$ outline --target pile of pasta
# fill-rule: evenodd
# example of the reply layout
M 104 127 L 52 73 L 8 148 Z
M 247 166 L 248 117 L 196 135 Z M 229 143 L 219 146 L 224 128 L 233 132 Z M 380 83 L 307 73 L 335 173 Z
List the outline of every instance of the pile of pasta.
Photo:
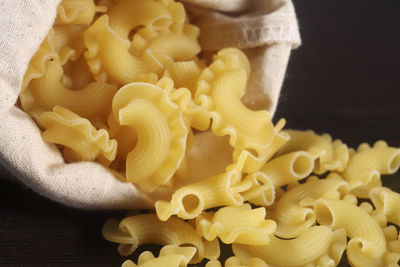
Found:
M 347 259 L 352 266 L 399 266 L 400 244 L 398 228 L 400 224 L 400 194 L 382 186 L 381 175 L 394 174 L 400 167 L 400 150 L 380 141 L 371 146 L 363 144 L 355 150 L 326 134 L 319 135 L 311 131 L 283 130 L 284 119 L 274 125 L 267 110 L 251 110 L 241 102 L 252 70 L 246 55 L 236 48 L 226 48 L 219 51 L 210 59 L 200 57 L 201 48 L 198 42 L 199 28 L 189 23 L 183 4 L 171 0 L 63 0 L 59 6 L 55 24 L 31 61 L 25 77 L 20 97 L 20 106 L 41 126 L 44 141 L 57 144 L 67 162 L 96 161 L 115 174 L 116 179 L 132 183 L 146 194 L 156 197 L 155 212 L 129 216 L 121 220 L 111 219 L 105 223 L 102 233 L 105 239 L 119 244 L 118 252 L 124 256 L 131 255 L 140 245 L 152 243 L 163 246 L 157 257 L 147 250 L 140 255 L 137 264 L 128 260 L 121 266 L 182 266 L 203 262 L 208 267 L 219 267 L 220 243 L 231 244 L 234 256 L 225 261 L 224 266 L 337 266 L 346 250 Z M 214 154 L 228 154 L 221 158 L 203 154 L 194 161 L 192 156 L 219 144 L 214 137 L 225 138 L 230 149 L 212 150 Z M 220 171 L 208 176 L 196 171 L 202 169 Z

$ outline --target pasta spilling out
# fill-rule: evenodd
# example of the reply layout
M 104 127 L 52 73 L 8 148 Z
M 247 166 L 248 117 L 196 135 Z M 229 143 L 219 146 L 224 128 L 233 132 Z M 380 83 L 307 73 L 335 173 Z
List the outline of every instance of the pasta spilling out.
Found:
M 282 130 L 285 124 L 284 118 L 274 124 L 268 111 L 251 109 L 242 102 L 252 70 L 246 54 L 235 47 L 218 50 L 209 62 L 202 53 L 198 40 L 200 33 L 198 26 L 190 24 L 183 4 L 172 0 L 63 0 L 58 8 L 55 24 L 30 62 L 22 85 L 19 104 L 37 123 L 46 142 L 56 144 L 67 162 L 96 161 L 122 182 L 133 184 L 154 203 L 154 210 L 147 214 L 129 215 L 121 220 L 109 219 L 102 228 L 102 235 L 106 240 L 119 244 L 118 251 L 122 256 L 129 256 L 142 244 L 157 244 L 163 246 L 159 253 L 147 251 L 141 253 L 137 261 L 126 260 L 121 267 L 184 266 L 200 263 L 207 267 L 337 266 L 345 253 L 351 266 L 400 266 L 400 194 L 382 185 L 381 176 L 395 173 L 400 168 L 400 149 L 378 140 L 373 146 L 362 144 L 355 150 L 326 134 L 320 135 L 312 131 Z M 232 247 L 233 256 L 220 262 L 220 241 Z
M 271 144 L 274 137 L 283 125 L 279 122 L 279 127 L 276 129 L 271 121 L 269 113 L 265 110 L 255 111 L 249 109 L 240 101 L 246 91 L 246 85 L 248 81 L 250 73 L 250 64 L 244 53 L 236 49 L 228 48 L 220 51 L 214 57 L 213 61 L 209 67 L 205 68 L 198 79 L 197 88 L 195 95 L 195 101 L 209 111 L 213 121 L 212 125 L 212 129 L 215 134 L 220 136 L 229 135 L 231 144 L 239 153 L 244 150 L 249 151 L 256 158 L 262 163 L 260 165 L 265 162 L 271 155 L 268 148 Z

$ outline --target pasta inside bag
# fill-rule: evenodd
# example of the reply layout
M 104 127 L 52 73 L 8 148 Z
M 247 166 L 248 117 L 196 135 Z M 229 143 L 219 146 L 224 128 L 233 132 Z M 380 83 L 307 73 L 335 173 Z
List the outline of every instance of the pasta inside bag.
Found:
M 182 3 L 169 0 L 127 1 L 114 1 L 64 0 L 58 5 L 57 1 L 26 2 L 23 9 L 17 9 L 10 2 L 2 7 L 11 15 L 6 17 L 25 39 L 4 41 L 7 53 L 2 59 L 1 78 L 1 136 L 0 149 L 1 163 L 19 180 L 40 194 L 69 206 L 87 209 L 120 209 L 154 207 L 154 201 L 161 199 L 168 200 L 176 189 L 222 172 L 237 161 L 244 170 L 253 171 L 273 155 L 262 154 L 264 143 L 251 134 L 251 129 L 238 130 L 240 126 L 223 118 L 238 107 L 265 120 L 265 140 L 276 145 L 284 140 L 285 136 L 271 137 L 283 127 L 282 122 L 275 126 L 267 124 L 275 110 L 290 51 L 301 43 L 295 14 L 291 1 L 223 1 L 218 4 L 205 0 L 187 0 Z M 229 86 L 233 77 L 241 86 L 232 98 L 236 105 L 216 101 L 207 87 L 222 82 Z M 138 17 L 128 16 L 130 8 L 136 10 Z M 147 130 L 132 130 L 132 125 L 141 125 Z M 236 133 L 225 133 L 232 128 Z M 10 58 L 10 52 L 17 57 Z

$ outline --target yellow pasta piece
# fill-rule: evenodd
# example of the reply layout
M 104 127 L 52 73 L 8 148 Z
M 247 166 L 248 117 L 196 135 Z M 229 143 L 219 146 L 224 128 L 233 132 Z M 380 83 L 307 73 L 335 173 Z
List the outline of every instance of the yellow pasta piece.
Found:
M 210 124 L 210 117 L 208 111 L 194 102 L 191 97 L 191 93 L 188 89 L 184 88 L 175 89 L 174 82 L 171 78 L 162 78 L 155 84 L 163 89 L 168 95 L 170 99 L 178 105 L 188 121 L 188 125 L 196 129 L 204 131 L 208 129 Z
M 315 202 L 314 209 L 317 221 L 322 225 L 326 225 L 334 229 L 345 229 L 347 234 L 351 239 L 348 245 L 347 255 L 350 259 L 355 252 L 356 255 L 359 251 L 368 258 L 375 259 L 382 257 L 386 250 L 386 244 L 384 234 L 378 223 L 367 213 L 362 209 L 354 205 L 342 200 L 326 199 L 320 199 Z
M 179 217 L 185 219 L 192 219 L 198 216 L 204 210 L 209 208 L 227 205 L 241 205 L 243 202 L 243 198 L 239 193 L 249 189 L 252 183 L 240 183 L 241 175 L 239 171 L 233 169 L 221 174 L 200 180 L 200 181 L 185 186 L 177 190 L 172 196 L 170 202 L 161 200 L 155 203 L 155 208 L 159 219 L 165 221 L 171 216 L 176 214 Z
M 160 250 L 159 257 L 155 258 L 153 254 L 149 251 L 146 251 L 140 254 L 138 260 L 138 265 L 134 264 L 132 261 L 128 260 L 123 263 L 121 267 L 138 267 L 136 266 L 145 267 L 157 267 L 161 266 L 176 267 L 185 267 L 193 257 L 196 252 L 196 247 L 181 247 L 174 245 L 167 245 Z
M 162 4 L 156 1 L 122 1 L 113 7 L 109 15 L 102 15 L 85 33 L 85 43 L 88 49 L 85 55 L 91 70 L 97 80 L 102 81 L 111 80 L 123 84 L 131 83 L 139 73 L 155 73 L 160 75 L 164 69 L 166 64 L 174 60 L 190 60 L 201 50 L 197 41 L 198 31 L 197 27 L 184 23 L 185 15 L 182 4 L 171 1 L 166 1 Z M 142 13 L 150 16 L 132 16 L 122 19 L 120 15 L 129 11 L 134 12 L 137 5 L 138 10 L 146 8 L 147 12 Z M 145 27 L 135 32 L 132 43 L 128 40 L 130 32 L 140 26 Z M 145 5 L 155 7 L 149 10 Z M 182 26 L 177 27 L 176 23 Z
M 353 191 L 353 192 L 357 197 L 368 198 L 369 196 L 369 190 L 375 187 L 380 187 L 382 183 L 380 178 L 381 174 L 393 174 L 399 169 L 400 163 L 400 148 L 389 147 L 385 141 L 377 141 L 372 148 L 366 143 L 359 145 L 357 152 L 352 155 L 346 168 L 343 173 L 344 178 L 349 181 L 361 181 L 363 185 Z
M 36 53 L 30 61 L 26 72 L 24 77 L 22 86 L 21 91 L 19 95 L 19 99 L 21 104 L 22 109 L 38 122 L 40 114 L 44 112 L 44 108 L 39 106 L 32 92 L 28 86 L 32 83 L 30 82 L 43 76 L 46 70 L 47 62 L 52 59 L 54 60 L 55 54 L 53 48 L 51 44 L 51 34 L 49 34 L 42 43 Z
M 271 121 L 269 113 L 265 110 L 259 111 L 254 111 L 247 108 L 241 101 L 245 92 L 250 70 L 249 62 L 243 52 L 233 48 L 222 49 L 215 57 L 212 64 L 202 72 L 198 82 L 195 97 L 195 101 L 200 104 L 208 110 L 212 118 L 212 129 L 215 134 L 220 136 L 229 135 L 231 145 L 239 151 L 246 150 L 254 154 L 255 158 L 261 158 L 261 161 L 265 162 L 268 149 L 272 142 L 273 138 L 277 131 Z
M 180 88 L 183 87 L 188 88 L 193 95 L 195 93 L 197 80 L 201 73 L 204 67 L 194 60 L 189 61 L 184 61 L 174 62 L 171 64 L 166 66 L 166 71 L 164 74 L 164 76 L 172 78 L 175 84 L 176 88 Z
M 163 35 L 171 33 L 178 34 L 182 34 L 178 38 L 185 36 L 193 40 L 197 40 L 199 36 L 200 31 L 197 26 L 187 23 L 186 13 L 182 4 L 173 0 L 156 0 L 166 7 L 164 7 L 164 14 L 162 14 L 161 8 L 153 6 L 152 15 L 154 18 L 153 22 L 147 25 L 143 22 L 141 26 L 147 26 L 136 31 L 133 36 L 130 51 L 135 54 L 146 47 L 147 42 L 158 36 L 157 32 Z M 132 32 L 127 31 L 128 27 L 121 31 L 116 30 L 121 33 L 121 36 L 127 36 Z M 176 51 L 176 46 L 171 48 Z M 175 44 L 179 47 L 183 44 Z M 149 3 L 149 5 L 154 5 L 154 3 Z M 166 8 L 168 13 L 165 13 L 165 8 Z M 146 13 L 150 13 L 148 9 Z M 192 57 L 187 58 L 192 60 Z M 157 18 L 157 11 L 159 16 Z M 135 2 L 141 2 L 139 0 Z M 131 23 L 132 19 L 130 19 Z
M 188 33 L 193 35 L 193 37 L 185 35 L 185 32 L 181 33 L 175 33 L 171 32 L 167 33 L 159 33 L 153 29 L 149 28 L 145 28 L 140 30 L 136 33 L 131 45 L 130 51 L 135 54 L 140 54 L 146 51 L 152 51 L 152 53 L 161 57 L 166 57 L 165 62 L 167 67 L 168 58 L 178 61 L 183 61 L 193 59 L 201 50 L 200 46 L 197 41 L 198 34 L 193 34 L 193 31 Z M 136 43 L 140 39 L 140 45 Z M 192 30 L 191 28 L 188 29 Z
M 305 178 L 310 175 L 314 167 L 314 161 L 311 155 L 304 151 L 297 151 L 277 157 L 270 161 L 265 164 L 260 171 L 264 173 L 275 187 L 279 187 L 287 184 L 292 183 Z
M 399 263 L 397 263 L 400 259 L 399 255 L 396 253 L 388 253 L 381 259 L 371 259 L 367 257 L 364 256 L 361 252 L 357 252 L 357 253 L 354 251 L 359 251 L 359 248 L 354 244 L 349 244 L 347 248 L 348 251 L 353 251 L 353 253 L 347 255 L 347 259 L 351 266 L 361 267 L 365 266 L 374 267 L 388 266 L 389 267 L 397 267 Z
M 101 116 L 104 112 L 108 110 L 111 104 L 113 97 L 117 90 L 114 86 L 104 83 L 91 83 L 81 90 L 71 90 L 67 88 L 62 84 L 61 79 L 63 75 L 63 68 L 57 60 L 47 62 L 46 71 L 42 77 L 32 81 L 32 93 L 40 106 L 47 110 L 51 110 L 54 106 L 59 105 L 64 107 L 83 117 L 90 118 L 94 116 Z
M 346 247 L 346 232 L 342 229 L 333 231 L 325 226 L 316 226 L 309 229 L 297 238 L 285 240 L 272 236 L 269 244 L 265 246 L 253 246 L 234 244 L 232 246 L 235 256 L 239 257 L 242 262 L 246 264 L 253 257 L 257 257 L 274 266 L 336 266 L 339 262 Z
M 212 261 L 208 261 L 205 266 L 206 267 L 222 267 L 222 266 L 219 260 L 210 260 Z
M 370 192 L 370 198 L 376 208 L 378 212 L 382 212 L 386 217 L 388 221 L 395 224 L 400 227 L 400 194 L 389 189 L 385 187 L 374 187 Z
M 374 210 L 371 204 L 367 202 L 362 202 L 359 207 L 365 211 L 376 220 L 382 229 L 386 240 L 386 246 L 387 248 L 385 252 L 381 257 L 373 259 L 365 256 L 362 252 L 360 248 L 357 244 L 349 244 L 348 250 L 353 252 L 348 255 L 348 259 L 349 263 L 353 266 L 393 266 L 397 266 L 400 259 L 400 242 L 398 232 L 395 226 L 391 225 L 387 226 L 386 217 L 380 211 Z
M 394 225 L 390 225 L 383 228 L 383 229 L 387 243 L 387 251 L 385 256 L 385 261 L 387 265 L 394 264 L 392 263 L 397 264 L 400 259 L 400 234 Z
M 23 90 L 20 95 L 21 104 L 22 108 L 38 121 L 41 113 L 47 110 L 51 110 L 55 105 L 61 105 L 84 117 L 92 117 L 95 115 L 99 115 L 110 106 L 112 98 L 116 91 L 111 85 L 96 83 L 92 83 L 93 77 L 87 70 L 87 66 L 83 59 L 79 57 L 84 49 L 82 41 L 83 32 L 83 28 L 79 26 L 55 26 L 50 31 L 45 41 L 43 42 L 39 51 L 31 61 L 29 68 L 24 79 Z M 79 59 L 71 64 L 67 61 Z M 68 68 L 67 73 L 63 71 L 64 66 Z M 82 88 L 85 89 L 72 91 L 68 89 L 77 89 Z M 87 99 L 92 97 L 95 101 Z M 64 63 L 68 63 L 62 67 Z
M 235 207 L 225 207 L 221 208 L 213 214 L 204 212 L 197 217 L 196 218 L 196 230 L 199 235 L 204 237 L 207 240 L 213 240 L 217 237 L 219 237 L 221 241 L 227 244 L 234 243 L 252 245 L 265 245 L 269 243 L 270 236 L 276 228 L 276 223 L 271 220 L 265 220 L 266 213 L 265 208 L 252 209 L 249 204 L 245 204 Z
M 252 174 L 245 177 L 243 180 L 250 181 L 251 187 L 247 190 L 241 193 L 245 201 L 247 201 L 255 205 L 264 206 L 269 206 L 273 204 L 275 200 L 275 187 L 271 180 L 262 172 L 257 172 Z
M 117 156 L 124 160 L 126 160 L 126 158 L 130 151 L 132 151 L 136 145 L 138 136 L 134 128 L 129 126 L 121 126 L 115 119 L 112 113 L 108 118 L 109 131 L 110 137 L 116 139 L 119 145 L 118 144 Z
M 239 257 L 232 256 L 234 257 L 230 257 L 225 261 L 224 266 L 227 267 L 268 267 L 268 263 L 267 265 L 262 259 L 255 257 L 249 259 L 247 265 L 243 264 Z M 206 263 L 205 267 L 222 267 L 221 263 L 217 260 L 213 260 Z
M 93 160 L 99 156 L 104 156 L 107 160 L 111 161 L 115 159 L 117 148 L 117 142 L 114 140 L 109 138 L 108 132 L 104 129 L 96 130 L 87 119 L 79 117 L 78 115 L 60 106 L 55 106 L 52 112 L 44 112 L 40 117 L 39 123 L 45 128 L 43 135 L 43 139 L 48 142 L 63 145 L 70 149 L 67 160 L 72 161 L 88 161 Z
M 271 142 L 267 149 L 263 151 L 263 156 L 261 157 L 257 155 L 257 153 L 251 150 L 240 150 L 236 149 L 233 153 L 233 158 L 234 162 L 243 161 L 243 171 L 247 173 L 253 173 L 259 171 L 264 164 L 290 139 L 289 135 L 282 131 L 280 131 L 283 127 L 285 123 L 285 120 L 281 119 L 275 127 L 275 133 L 272 138 Z
M 44 75 L 46 69 L 47 61 L 51 59 L 55 56 L 54 53 L 54 49 L 52 43 L 53 34 L 52 36 L 52 29 L 41 44 L 38 50 L 34 55 L 30 61 L 26 72 L 24 76 L 21 92 L 24 92 L 28 85 L 32 80 L 40 78 Z M 21 101 L 22 107 L 26 110 L 23 102 L 21 96 Z
M 42 78 L 46 74 L 48 66 L 48 62 L 56 60 L 63 65 L 70 59 L 77 60 L 84 49 L 84 46 L 82 42 L 83 32 L 83 28 L 79 26 L 55 26 L 50 31 L 37 52 L 31 60 L 24 78 L 20 99 L 22 108 L 36 120 L 38 121 L 40 114 L 46 110 L 51 110 L 40 105 L 32 92 L 33 82 L 34 80 Z M 70 81 L 70 77 L 64 75 L 61 78 L 65 86 L 66 81 Z M 90 81 L 83 86 L 76 86 L 76 88 L 81 88 L 86 86 Z M 55 104 L 63 105 L 63 101 Z M 71 83 L 71 89 L 74 83 Z
M 142 214 L 124 218 L 123 220 L 119 221 L 115 219 L 109 219 L 103 227 L 102 232 L 103 237 L 108 241 L 120 244 L 118 250 L 121 255 L 127 256 L 133 253 L 140 245 L 147 244 L 174 245 L 178 246 L 183 245 L 196 248 L 197 250 L 196 254 L 191 261 L 191 263 L 196 263 L 201 261 L 204 256 L 204 245 L 200 237 L 198 237 L 193 227 L 187 223 L 177 218 L 173 217 L 164 222 L 160 221 L 155 214 Z
M 279 151 L 279 155 L 285 154 L 293 151 L 304 150 L 311 154 L 315 160 L 315 166 L 313 172 L 317 174 L 322 174 L 328 171 L 343 171 L 345 168 L 349 159 L 349 154 L 347 145 L 343 144 L 339 139 L 332 142 L 332 138 L 328 134 L 318 135 L 310 130 L 306 131 L 292 130 L 286 130 L 284 131 L 290 135 L 290 141 Z
M 140 27 L 149 27 L 159 29 L 167 28 L 172 22 L 173 18 L 170 13 L 167 6 L 159 1 L 151 0 L 123 0 L 116 3 L 108 12 L 111 28 L 122 38 L 128 38 L 131 30 Z M 136 15 L 132 15 L 133 12 Z
M 153 191 L 157 186 L 167 184 L 180 165 L 184 156 L 186 149 L 186 143 L 188 132 L 182 113 L 177 105 L 171 101 L 165 91 L 159 87 L 149 83 L 142 83 L 138 82 L 129 84 L 121 88 L 115 96 L 113 100 L 112 106 L 114 117 L 121 125 L 133 127 L 137 134 L 137 143 L 133 150 L 127 154 L 126 173 L 128 181 L 139 185 L 147 191 Z
M 219 241 L 218 239 L 215 239 L 211 241 L 206 240 L 203 238 L 202 238 L 204 246 L 204 258 L 211 260 L 215 260 L 219 258 L 221 253 L 221 251 Z M 193 227 L 195 226 L 193 225 L 192 225 Z
M 394 267 L 397 266 L 400 259 L 400 241 L 398 240 L 397 231 L 395 227 L 393 225 L 383 228 L 383 230 L 386 238 L 387 250 L 380 258 L 374 259 L 367 257 L 363 254 L 360 247 L 355 243 L 348 244 L 348 262 L 353 266 L 369 266 L 373 267 L 388 266 Z
M 276 203 L 272 211 L 273 215 L 272 217 L 277 223 L 276 235 L 283 238 L 293 238 L 303 233 L 313 225 L 315 224 L 316 218 L 312 205 L 316 200 L 322 197 L 327 198 L 341 198 L 348 194 L 351 189 L 351 186 L 337 175 L 331 175 L 326 179 L 319 179 L 316 177 L 309 178 L 306 183 L 293 187 L 285 193 L 282 196 Z
M 84 33 L 84 40 L 87 50 L 84 54 L 90 69 L 97 81 L 114 81 L 122 84 L 126 84 L 134 81 L 135 77 L 140 73 L 160 73 L 163 69 L 163 64 L 154 55 L 150 50 L 139 56 L 133 56 L 129 51 L 130 44 L 128 40 L 122 39 L 119 37 L 109 25 L 108 21 L 109 19 L 107 15 L 103 15 L 92 24 Z
M 252 185 L 248 191 L 242 193 L 242 196 L 252 204 L 263 206 L 269 206 L 275 201 L 275 189 L 283 185 L 295 182 L 308 176 L 312 171 L 314 164 L 312 157 L 307 152 L 299 151 L 278 157 L 273 160 L 266 163 L 262 169 L 245 177 L 244 179 L 251 181 Z
M 75 61 L 81 56 L 85 49 L 83 41 L 83 34 L 86 27 L 74 25 L 68 25 L 66 26 L 55 26 L 50 30 L 49 35 L 51 35 L 51 42 L 52 48 L 59 58 L 62 66 L 69 60 Z
M 77 60 L 84 50 L 83 37 L 83 32 L 84 28 L 80 26 L 54 26 L 49 32 L 39 49 L 32 58 L 25 74 L 22 89 L 23 92 L 27 87 L 31 80 L 40 78 L 44 75 L 46 68 L 46 64 L 48 60 L 51 60 L 57 57 L 63 66 L 68 60 Z
M 105 11 L 106 9 L 102 7 L 96 7 L 94 1 L 95 0 L 62 0 L 60 4 L 58 5 L 57 10 L 57 16 L 55 21 L 55 25 L 76 24 L 85 25 L 89 25 L 93 20 L 96 12 L 101 11 Z

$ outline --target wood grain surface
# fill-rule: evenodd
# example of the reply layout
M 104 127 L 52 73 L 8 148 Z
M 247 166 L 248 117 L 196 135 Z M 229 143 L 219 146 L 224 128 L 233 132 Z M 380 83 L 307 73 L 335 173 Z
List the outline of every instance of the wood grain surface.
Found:
M 382 138 L 393 146 L 400 147 L 400 1 L 396 0 L 335 0 L 310 0 L 306 1 L 294 0 L 301 30 L 303 45 L 292 54 L 275 120 L 282 117 L 287 119 L 287 128 L 312 129 L 319 133 L 330 133 L 332 137 L 341 139 L 350 146 L 354 147 L 363 142 L 372 143 Z M 8 180 L 14 179 L 9 174 L 3 171 L 0 180 L 0 266 L 120 266 L 125 259 L 119 256 L 116 250 L 116 245 L 106 242 L 101 236 L 101 228 L 106 219 L 110 217 L 122 218 L 124 212 L 104 212 L 82 211 L 66 207 L 39 196 L 26 187 Z M 400 174 L 385 178 L 383 182 L 400 192 Z M 347 266 L 346 260 L 342 260 L 341 266 Z

